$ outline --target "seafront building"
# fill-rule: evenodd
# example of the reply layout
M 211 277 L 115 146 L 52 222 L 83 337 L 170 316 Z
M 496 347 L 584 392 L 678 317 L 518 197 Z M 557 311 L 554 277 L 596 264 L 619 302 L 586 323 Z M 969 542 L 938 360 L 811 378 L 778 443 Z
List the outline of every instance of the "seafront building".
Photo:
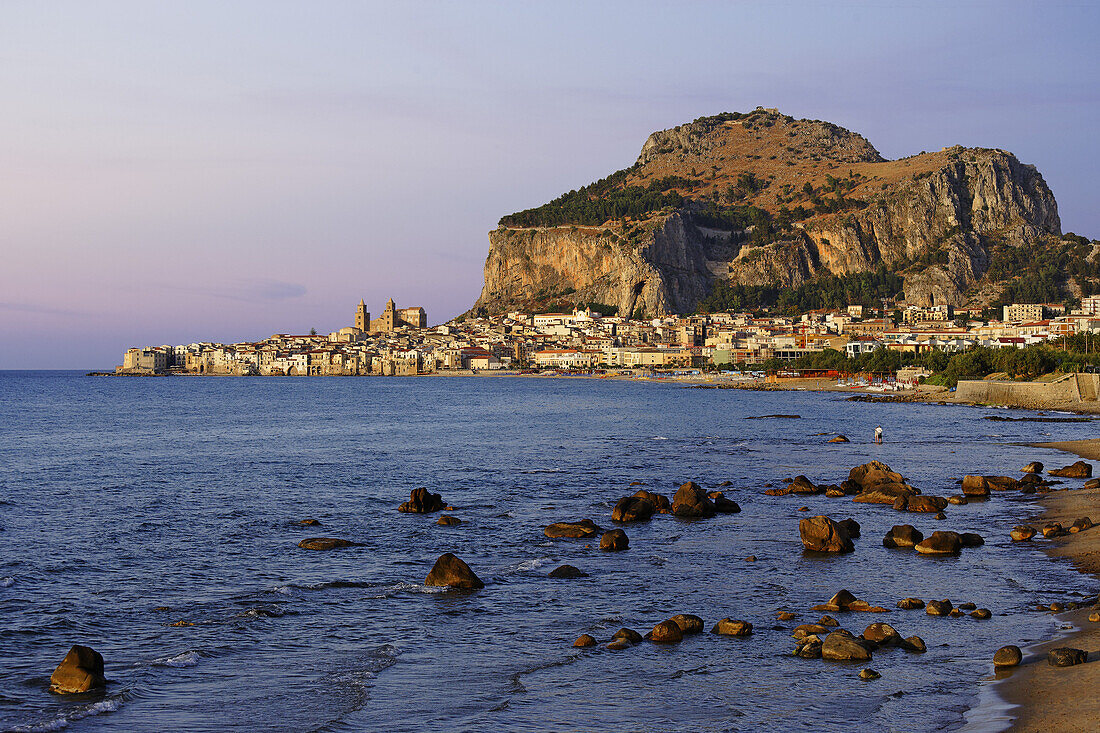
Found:
M 391 298 L 379 318 L 371 319 L 363 300 L 356 307 L 352 324 L 326 335 L 275 334 L 258 342 L 210 343 L 129 348 L 116 372 L 124 374 L 167 374 L 297 376 L 407 376 L 445 372 L 510 369 L 573 370 L 611 369 L 651 371 L 729 365 L 756 365 L 770 359 L 790 360 L 830 348 L 852 356 L 884 349 L 920 354 L 935 349 L 955 353 L 975 346 L 1018 348 L 1083 332 L 1100 333 L 1100 314 L 1090 312 L 1091 304 L 1069 314 L 1057 314 L 1049 304 L 1013 304 L 1002 312 L 1022 318 L 998 321 L 965 320 L 977 314 L 942 307 L 908 308 L 885 315 L 868 307 L 815 311 L 794 317 L 764 314 L 734 313 L 663 317 L 645 321 L 603 315 L 583 307 L 568 313 L 529 313 L 516 311 L 492 317 L 461 316 L 450 323 L 429 327 L 424 308 L 398 308 Z

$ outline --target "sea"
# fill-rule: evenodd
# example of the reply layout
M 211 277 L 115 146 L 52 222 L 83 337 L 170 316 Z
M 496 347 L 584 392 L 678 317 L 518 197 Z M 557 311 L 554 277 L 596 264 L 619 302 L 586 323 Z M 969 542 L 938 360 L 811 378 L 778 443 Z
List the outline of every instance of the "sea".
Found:
M 1087 579 L 1041 553 L 1042 541 L 1012 544 L 1008 530 L 1038 513 L 1037 505 L 1015 491 L 946 510 L 946 520 L 838 498 L 764 495 L 765 488 L 801 474 L 818 483 L 839 483 L 853 466 L 880 459 L 928 494 L 953 495 L 965 473 L 1014 475 L 1030 460 L 1065 466 L 1073 458 L 1020 443 L 1090 437 L 1093 424 L 1032 421 L 1039 413 L 978 407 L 854 402 L 837 393 L 690 389 L 678 383 L 560 378 L 104 378 L 73 372 L 0 372 L 0 731 L 150 731 L 851 731 L 998 730 L 1009 718 L 991 682 L 993 651 L 1053 636 L 1060 621 L 1034 606 L 1076 599 L 1091 591 Z M 725 491 L 744 511 L 696 521 L 664 515 L 627 527 L 629 550 L 603 553 L 592 540 L 548 539 L 542 530 L 554 521 L 588 518 L 609 529 L 614 502 L 642 487 L 669 496 L 686 480 Z M 833 614 L 853 634 L 880 620 L 927 642 L 925 654 L 883 648 L 861 665 L 796 658 L 791 629 L 823 615 L 809 610 L 843 588 L 889 612 Z M 882 547 L 884 533 L 899 524 L 981 533 L 987 543 L 950 559 Z M 49 675 L 74 643 L 102 653 L 109 685 L 101 692 L 69 697 L 49 694 Z M 797 521 L 814 514 L 856 519 L 863 529 L 852 554 L 816 558 L 802 553 Z M 678 612 L 700 615 L 708 630 L 672 645 L 641 644 L 618 652 L 604 646 L 620 626 L 644 632 Z M 423 585 L 436 557 L 458 554 L 486 584 L 479 591 L 449 591 Z M 894 606 L 908 596 L 976 603 L 993 611 L 991 620 L 935 617 Z M 439 527 L 437 515 L 400 514 L 396 507 L 418 486 L 441 494 L 462 524 Z M 313 535 L 349 539 L 361 545 L 323 552 L 300 549 L 297 542 Z M 755 633 L 738 639 L 707 632 L 722 617 L 750 621 Z M 580 567 L 589 577 L 562 581 L 547 574 L 563 562 Z M 602 642 L 587 650 L 571 646 L 585 632 Z M 857 677 L 865 666 L 882 674 L 870 682 Z M 775 620 L 784 609 L 800 615 L 794 622 Z M 876 425 L 884 427 L 884 444 L 871 441 Z M 827 443 L 837 433 L 851 443 Z

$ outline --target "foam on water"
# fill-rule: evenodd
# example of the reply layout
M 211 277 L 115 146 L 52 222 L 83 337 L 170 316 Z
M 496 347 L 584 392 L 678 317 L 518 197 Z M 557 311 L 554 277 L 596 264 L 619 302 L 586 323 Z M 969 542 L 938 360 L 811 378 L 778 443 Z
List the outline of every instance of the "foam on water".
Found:
M 15 583 L 15 578 L 11 576 L 0 577 L 0 588 L 4 588 L 9 587 Z
M 121 708 L 123 704 L 123 694 L 119 693 L 97 702 L 81 705 L 69 710 L 50 720 L 14 727 L 10 730 L 14 733 L 41 733 L 65 729 L 72 723 L 93 716 L 114 712 Z
M 177 668 L 192 667 L 198 664 L 201 656 L 199 652 L 194 650 L 190 650 L 179 654 L 158 658 L 151 661 L 150 664 L 154 666 L 173 667 Z

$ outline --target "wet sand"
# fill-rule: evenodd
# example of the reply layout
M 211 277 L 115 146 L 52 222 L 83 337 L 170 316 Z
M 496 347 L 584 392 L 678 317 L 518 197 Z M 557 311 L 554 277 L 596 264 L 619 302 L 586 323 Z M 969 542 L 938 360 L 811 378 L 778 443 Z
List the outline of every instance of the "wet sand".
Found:
M 1020 706 L 1011 712 L 1017 718 L 1010 730 L 1022 733 L 1045 733 L 1052 730 L 1070 733 L 1100 730 L 1100 696 L 1095 693 L 1100 687 L 1100 623 L 1089 622 L 1088 617 L 1095 609 L 1088 607 L 1059 615 L 1058 619 L 1081 630 L 1028 649 L 1023 664 L 1005 675 L 1006 679 L 998 686 L 998 692 L 1009 703 Z M 1100 521 L 1100 489 L 1085 489 L 1051 493 L 1038 500 L 1046 509 L 1039 522 L 1060 522 L 1066 527 L 1079 517 L 1088 516 Z M 1100 526 L 1085 531 L 1051 540 L 1044 549 L 1051 557 L 1067 559 L 1081 572 L 1100 578 Z M 1085 664 L 1067 668 L 1056 668 L 1048 665 L 1046 655 L 1048 650 L 1065 646 L 1088 651 L 1088 660 Z M 1100 460 L 1100 439 L 1033 444 L 1063 450 L 1091 460 Z M 1051 600 L 1062 600 L 1055 589 L 1051 589 Z

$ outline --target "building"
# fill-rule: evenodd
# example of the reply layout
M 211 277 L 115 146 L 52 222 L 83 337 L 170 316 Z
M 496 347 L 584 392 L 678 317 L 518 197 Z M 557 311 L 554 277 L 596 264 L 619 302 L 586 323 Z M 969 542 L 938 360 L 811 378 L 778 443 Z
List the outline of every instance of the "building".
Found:
M 368 331 L 371 321 L 370 314 L 366 309 L 365 303 L 362 298 L 356 309 L 354 328 L 364 331 Z
M 398 310 L 392 298 L 387 301 L 383 314 L 377 319 L 370 321 L 368 330 L 372 332 L 389 333 L 399 328 L 406 327 L 421 329 L 427 327 L 427 319 L 425 310 L 420 307 L 412 307 Z M 360 313 L 363 307 L 361 303 Z
M 1023 304 L 1014 304 L 1003 306 L 1003 322 L 1016 323 L 1027 321 L 1039 321 L 1054 315 L 1061 315 L 1064 311 L 1064 307 L 1058 304 L 1027 303 Z
M 130 348 L 124 355 L 123 364 L 115 370 L 119 373 L 142 374 L 161 374 L 167 371 L 169 364 L 169 356 L 164 350 L 152 349 Z

